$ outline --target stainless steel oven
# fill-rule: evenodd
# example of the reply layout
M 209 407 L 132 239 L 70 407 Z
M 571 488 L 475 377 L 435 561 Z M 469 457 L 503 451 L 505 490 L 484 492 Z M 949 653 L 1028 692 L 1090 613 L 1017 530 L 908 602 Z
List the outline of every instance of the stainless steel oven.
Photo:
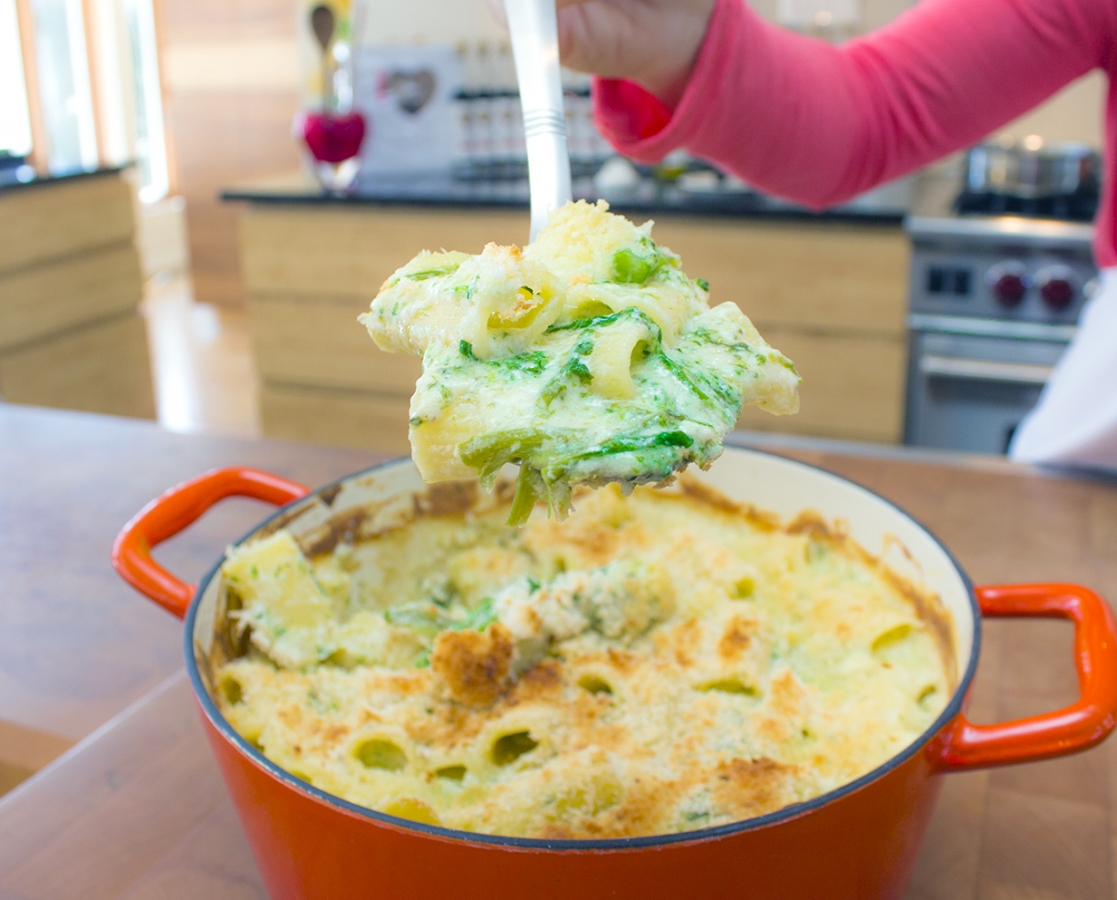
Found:
M 971 217 L 912 217 L 905 223 L 913 244 L 909 291 L 910 352 L 904 442 L 915 445 L 1004 454 L 1017 426 L 1035 404 L 1054 366 L 1074 334 L 1082 304 L 1097 282 L 1091 255 L 1092 225 L 1004 216 Z
M 974 333 L 964 330 L 967 323 L 952 322 L 945 317 L 917 317 L 918 326 L 912 333 L 906 430 L 908 443 L 970 451 L 1004 453 L 1020 421 L 1036 403 L 1052 369 L 1066 347 L 1066 340 L 1051 340 L 1060 333 L 1034 337 L 1014 336 L 1011 332 L 998 334 Z

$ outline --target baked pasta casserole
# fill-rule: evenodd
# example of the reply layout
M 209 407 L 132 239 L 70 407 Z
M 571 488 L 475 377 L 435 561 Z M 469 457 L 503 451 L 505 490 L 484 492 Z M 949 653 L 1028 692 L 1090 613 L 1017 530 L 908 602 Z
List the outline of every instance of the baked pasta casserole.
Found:
M 471 832 L 543 838 L 600 838 L 684 832 L 756 817 L 817 796 L 864 775 L 906 747 L 935 721 L 956 683 L 949 616 L 935 599 L 897 577 L 837 528 L 806 512 L 791 523 L 729 501 L 684 475 L 669 489 L 637 488 L 628 498 L 615 486 L 578 497 L 578 510 L 563 522 L 536 516 L 520 529 L 505 524 L 514 486 L 500 483 L 495 495 L 479 496 L 474 483 L 447 485 L 461 501 L 418 510 L 399 526 L 368 532 L 357 518 L 325 540 L 303 547 L 284 529 L 231 550 L 222 569 L 226 633 L 234 651 L 209 674 L 220 709 L 236 730 L 275 763 L 324 791 L 383 813 Z

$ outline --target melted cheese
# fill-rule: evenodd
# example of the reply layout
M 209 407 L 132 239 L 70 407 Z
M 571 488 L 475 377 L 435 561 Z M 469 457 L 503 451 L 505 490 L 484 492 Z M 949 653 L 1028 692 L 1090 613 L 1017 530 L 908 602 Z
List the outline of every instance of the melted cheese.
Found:
M 507 461 L 522 466 L 512 521 L 522 523 L 540 498 L 559 519 L 568 513 L 573 485 L 662 483 L 691 462 L 705 467 L 720 454 L 723 436 L 735 425 L 744 404 L 754 404 L 778 415 L 797 411 L 799 377 L 790 361 L 768 345 L 734 303 L 709 308 L 706 288 L 683 274 L 678 257 L 650 240 L 651 222 L 641 227 L 608 212 L 604 200 L 593 206 L 581 201 L 558 209 L 537 239 L 524 250 L 489 244 L 480 255 L 423 252 L 388 279 L 362 320 L 381 348 L 423 355 L 423 370 L 410 406 L 410 437 L 414 460 L 427 482 L 477 477 L 488 485 Z
M 501 524 L 504 508 L 421 519 L 309 561 L 285 533 L 235 549 L 222 569 L 235 623 L 250 636 L 249 654 L 225 664 L 216 675 L 217 701 L 231 724 L 275 762 L 330 793 L 380 811 L 468 831 L 519 836 L 591 838 L 680 832 L 747 819 L 835 789 L 878 766 L 916 739 L 941 712 L 954 682 L 947 616 L 935 599 L 921 596 L 811 515 L 779 528 L 772 519 L 706 494 L 684 477 L 676 490 L 638 489 L 627 499 L 615 487 L 579 498 L 579 510 L 563 522 L 536 518 L 520 530 Z

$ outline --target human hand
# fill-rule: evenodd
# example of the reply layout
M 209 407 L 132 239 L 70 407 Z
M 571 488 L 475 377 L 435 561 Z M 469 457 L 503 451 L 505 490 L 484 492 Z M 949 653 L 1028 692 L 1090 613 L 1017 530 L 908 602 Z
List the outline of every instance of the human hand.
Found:
M 716 0 L 557 0 L 560 50 L 563 64 L 570 68 L 610 78 L 624 78 L 638 83 L 672 108 L 680 99 L 704 37 Z

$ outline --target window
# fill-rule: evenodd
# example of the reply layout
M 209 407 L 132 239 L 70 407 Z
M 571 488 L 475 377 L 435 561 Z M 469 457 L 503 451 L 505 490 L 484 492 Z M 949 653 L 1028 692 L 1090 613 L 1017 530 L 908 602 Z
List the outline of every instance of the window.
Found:
M 13 156 L 25 156 L 30 152 L 32 144 L 30 123 L 27 103 L 15 0 L 0 0 L 0 154 L 5 152 Z
M 36 145 L 37 157 L 54 173 L 135 161 L 138 171 L 140 200 L 151 202 L 166 196 L 169 184 L 152 0 L 24 0 L 0 0 L 0 149 L 23 155 Z M 28 53 L 33 64 L 26 69 L 35 72 L 38 90 L 29 116 L 23 59 Z M 16 3 L 20 13 L 28 13 L 30 23 L 24 22 L 22 47 Z
M 168 191 L 168 174 L 152 0 L 122 0 L 131 53 L 131 84 L 135 99 L 135 120 L 134 135 L 135 157 L 140 173 L 140 199 L 145 202 L 152 202 L 165 196 Z
M 58 172 L 95 167 L 99 160 L 88 60 L 86 52 L 85 27 L 80 0 L 32 0 L 35 28 L 35 47 L 44 126 L 48 145 L 48 161 L 51 171 Z

